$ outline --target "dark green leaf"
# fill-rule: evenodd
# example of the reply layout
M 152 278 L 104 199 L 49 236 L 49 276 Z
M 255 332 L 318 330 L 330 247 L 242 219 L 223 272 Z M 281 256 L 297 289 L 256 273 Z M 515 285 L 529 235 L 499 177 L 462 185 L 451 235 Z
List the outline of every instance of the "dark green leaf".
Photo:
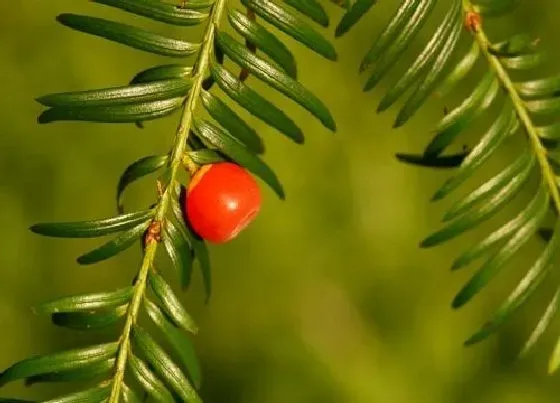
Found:
M 184 8 L 162 2 L 157 0 L 93 0 L 94 2 L 122 9 L 131 13 L 149 18 L 166 23 L 182 26 L 190 26 L 199 24 L 208 18 L 208 13 L 199 12 L 188 8 Z
M 252 128 L 242 119 L 225 103 L 211 93 L 203 90 L 200 95 L 202 103 L 211 116 L 225 129 L 230 133 L 230 135 L 239 141 L 255 154 L 262 154 L 264 151 L 264 143 L 253 128 Z
M 336 130 L 335 122 L 326 106 L 320 100 L 297 81 L 290 77 L 285 73 L 258 56 L 250 52 L 247 48 L 237 41 L 227 33 L 222 32 L 217 35 L 217 43 L 227 56 L 261 80 L 282 93 L 306 109 L 313 115 L 319 119 L 325 127 L 333 131 Z
M 59 397 L 51 400 L 44 401 L 43 403 L 98 403 L 105 402 L 109 396 L 110 392 L 110 386 L 99 386 L 93 388 L 78 392 Z
M 196 53 L 200 47 L 200 45 L 166 37 L 141 29 L 128 25 L 107 20 L 101 18 L 72 14 L 61 14 L 56 18 L 60 23 L 73 29 L 86 33 L 98 36 L 141 50 L 161 55 L 173 57 L 185 57 Z
M 329 18 L 322 6 L 318 2 L 317 0 L 284 0 L 284 2 L 288 4 L 300 12 L 319 24 L 327 28 L 329 24 Z
M 199 120 L 195 120 L 194 125 L 194 130 L 197 136 L 202 140 L 217 148 L 233 160 L 259 177 L 273 189 L 282 200 L 285 196 L 284 191 L 282 186 L 274 172 L 260 158 L 253 154 L 235 140 L 225 131 L 221 128 L 207 121 Z
M 87 365 L 106 360 L 115 356 L 118 348 L 118 343 L 113 343 L 103 344 L 85 348 L 70 350 L 47 355 L 33 357 L 16 363 L 0 374 L 0 386 L 12 381 L 55 372 L 67 371 L 77 369 Z
M 148 280 L 151 287 L 161 304 L 162 308 L 165 312 L 173 321 L 176 325 L 189 332 L 197 333 L 198 329 L 194 321 L 187 312 L 173 291 L 171 287 L 160 275 L 153 271 L 151 271 L 148 276 Z
M 214 150 L 206 149 L 201 150 L 193 151 L 188 152 L 188 156 L 195 164 L 199 165 L 203 165 L 212 164 L 225 161 L 225 158 Z
M 136 74 L 130 82 L 130 84 L 151 82 L 156 81 L 170 79 L 191 79 L 192 67 L 181 64 L 165 64 L 146 69 Z
M 347 12 L 343 16 L 341 20 L 337 26 L 334 34 L 338 37 L 343 35 L 351 29 L 363 16 L 367 14 L 371 7 L 377 3 L 377 0 L 358 0 L 349 7 Z
M 131 246 L 141 237 L 149 226 L 150 222 L 148 221 L 126 231 L 99 247 L 81 256 L 77 259 L 78 263 L 84 265 L 94 264 L 112 257 L 118 254 Z
M 166 100 L 154 101 L 140 104 L 128 105 L 122 105 L 107 107 L 89 107 L 66 109 L 68 108 L 51 108 L 44 111 L 38 118 L 38 123 L 43 124 L 50 123 L 56 121 L 86 121 L 102 123 L 132 123 L 157 119 L 171 114 L 180 108 L 183 104 L 184 98 L 180 97 Z
M 147 299 L 144 299 L 145 305 L 148 315 L 164 336 L 179 358 L 185 369 L 187 369 L 194 386 L 198 389 L 201 385 L 201 368 L 193 346 L 189 338 L 170 322 L 158 306 Z
M 52 322 L 58 326 L 79 330 L 87 330 L 104 328 L 112 325 L 116 323 L 126 314 L 128 306 L 124 305 L 110 309 L 104 309 L 96 311 L 78 312 L 66 312 L 54 313 L 52 316 Z
M 330 60 L 337 60 L 337 53 L 331 43 L 327 40 L 302 18 L 290 9 L 284 6 L 268 0 L 241 0 L 241 3 L 246 7 L 252 10 L 259 16 L 269 23 L 296 40 L 319 54 Z
M 82 294 L 60 298 L 49 302 L 44 303 L 35 308 L 35 312 L 42 314 L 50 314 L 64 312 L 88 312 L 92 310 L 99 309 L 115 308 L 127 304 L 131 299 L 133 292 L 133 287 L 130 286 L 110 292 L 106 292 L 86 294 Z
M 297 143 L 303 143 L 304 140 L 302 131 L 284 112 L 241 81 L 218 63 L 214 62 L 211 65 L 212 75 L 218 85 L 229 97 L 253 115 L 274 128 Z
M 136 161 L 127 167 L 119 179 L 117 187 L 117 194 L 116 199 L 118 208 L 121 213 L 124 209 L 121 199 L 124 192 L 128 186 L 137 180 L 145 176 L 155 172 L 167 165 L 169 159 L 169 155 L 155 155 L 144 157 Z
M 172 220 L 167 220 L 164 229 L 164 238 L 163 236 L 164 245 L 171 260 L 180 277 L 183 289 L 186 289 L 190 284 L 192 272 L 192 268 L 194 257 L 194 253 L 189 243 L 189 239 L 187 235 L 180 225 L 176 225 Z
M 156 373 L 167 383 L 182 400 L 188 402 L 202 402 L 196 391 L 189 381 L 184 375 L 182 371 L 173 361 L 169 356 L 146 331 L 136 325 L 132 332 L 132 338 L 135 345 L 143 354 Z
M 455 168 L 461 165 L 470 152 L 468 151 L 463 151 L 463 152 L 455 154 L 443 156 L 440 155 L 436 156 L 428 156 L 416 154 L 408 154 L 400 153 L 396 154 L 397 159 L 402 162 L 413 165 L 430 168 Z
M 124 231 L 135 227 L 135 226 L 148 220 L 153 216 L 153 209 L 144 211 L 124 214 L 114 217 L 105 219 L 79 222 L 47 223 L 35 224 L 30 229 L 35 233 L 42 235 L 51 237 L 74 238 L 90 238 L 99 237 L 117 232 Z
M 186 224 L 180 205 L 184 203 L 186 195 L 186 191 L 184 187 L 181 186 L 177 188 L 177 193 L 176 198 L 173 198 L 171 202 L 172 212 L 174 219 L 186 236 L 191 247 L 194 251 L 194 255 L 198 262 L 201 270 L 206 294 L 206 300 L 208 301 L 211 295 L 212 284 L 211 279 L 211 270 L 209 253 L 205 242 L 192 231 Z
M 493 196 L 477 209 L 466 213 L 450 223 L 447 226 L 431 235 L 421 242 L 421 247 L 432 247 L 452 239 L 473 228 L 491 217 L 495 214 L 518 193 L 526 183 L 531 167 L 534 165 L 531 163 L 519 174 L 510 179 L 509 182 L 500 188 L 492 188 Z
M 128 86 L 72 92 L 50 94 L 45 96 L 40 97 L 36 100 L 43 105 L 51 107 L 62 108 L 107 107 L 112 106 L 137 104 L 186 96 L 186 95 L 192 84 L 191 80 L 181 78 L 181 79 L 172 78 L 145 83 L 133 84 Z
M 131 373 L 141 386 L 155 401 L 165 403 L 176 403 L 175 399 L 171 393 L 167 388 L 156 376 L 145 363 L 133 354 L 129 354 L 127 361 L 128 369 L 129 367 Z
M 113 371 L 116 359 L 110 359 L 85 365 L 79 368 L 66 371 L 56 372 L 33 376 L 26 379 L 26 385 L 30 385 L 43 382 L 72 382 L 94 380 L 99 380 L 100 377 L 108 377 Z
M 261 25 L 251 19 L 239 11 L 231 8 L 228 12 L 228 19 L 233 28 L 248 41 L 264 53 L 290 76 L 295 79 L 297 75 L 297 70 L 295 58 L 285 44 Z

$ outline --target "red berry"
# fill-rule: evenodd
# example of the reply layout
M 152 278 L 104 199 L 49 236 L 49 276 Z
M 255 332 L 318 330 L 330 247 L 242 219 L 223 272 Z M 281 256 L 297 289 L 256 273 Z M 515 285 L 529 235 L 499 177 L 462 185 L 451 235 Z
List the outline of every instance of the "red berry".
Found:
M 214 243 L 224 243 L 236 237 L 256 216 L 260 209 L 261 199 L 259 188 L 253 177 L 243 168 L 233 163 L 217 163 L 201 167 L 194 175 L 189 185 L 183 207 L 185 215 L 193 230 L 202 238 Z

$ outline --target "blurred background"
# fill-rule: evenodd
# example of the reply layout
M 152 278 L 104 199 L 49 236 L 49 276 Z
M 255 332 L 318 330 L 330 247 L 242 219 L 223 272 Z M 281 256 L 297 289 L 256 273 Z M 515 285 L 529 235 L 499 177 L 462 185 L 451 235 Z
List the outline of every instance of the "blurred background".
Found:
M 263 187 L 265 198 L 261 215 L 253 226 L 232 243 L 211 249 L 215 292 L 206 306 L 198 272 L 190 291 L 181 296 L 202 329 L 195 341 L 204 372 L 203 396 L 206 403 L 374 403 L 528 403 L 558 402 L 558 377 L 546 375 L 547 358 L 560 330 L 556 324 L 530 356 L 518 362 L 515 355 L 542 313 L 552 290 L 545 287 L 498 335 L 475 347 L 465 348 L 461 343 L 491 316 L 542 247 L 536 239 L 480 295 L 457 313 L 450 308 L 450 300 L 475 271 L 475 266 L 453 274 L 448 270 L 453 259 L 504 217 L 441 247 L 421 251 L 417 243 L 438 227 L 444 210 L 462 191 L 446 201 L 432 204 L 429 199 L 451 172 L 420 169 L 397 163 L 394 152 L 421 152 L 445 106 L 455 106 L 478 79 L 474 77 L 444 102 L 434 99 L 403 129 L 391 130 L 396 109 L 378 117 L 374 112 L 379 98 L 408 64 L 396 65 L 390 77 L 374 92 L 362 94 L 363 78 L 356 73 L 362 56 L 394 11 L 396 2 L 380 2 L 375 11 L 344 39 L 335 41 L 341 62 L 327 62 L 296 45 L 302 81 L 328 104 L 338 123 L 338 134 L 330 134 L 304 111 L 278 95 L 270 96 L 300 124 L 307 136 L 305 147 L 298 147 L 252 118 L 252 122 L 266 140 L 267 160 L 281 178 L 288 195 L 284 203 Z M 47 93 L 125 84 L 136 72 L 167 60 L 65 29 L 53 20 L 61 12 L 85 13 L 148 26 L 152 23 L 83 1 L 59 0 L 52 2 L 26 1 L 0 2 L 0 77 L 3 95 L 0 99 L 0 221 L 4 236 L 0 246 L 0 368 L 28 356 L 92 343 L 109 337 L 104 333 L 83 333 L 52 327 L 47 317 L 34 316 L 29 307 L 48 299 L 68 294 L 106 290 L 129 284 L 140 264 L 136 247 L 97 267 L 78 267 L 75 257 L 97 244 L 86 240 L 69 241 L 41 238 L 27 231 L 34 222 L 91 219 L 114 215 L 114 192 L 119 175 L 129 163 L 145 155 L 167 152 L 178 116 L 147 124 L 143 131 L 128 125 L 66 123 L 38 126 L 35 119 L 42 109 L 33 99 Z M 525 0 L 514 17 L 487 22 L 492 38 L 503 39 L 506 32 L 529 32 L 540 38 L 551 51 L 552 64 L 560 65 L 557 49 L 560 5 L 556 0 Z M 40 399 L 57 393 L 59 387 L 41 386 L 29 388 L 16 384 L 1 389 L 0 395 Z M 125 199 L 130 205 L 145 206 L 155 196 L 152 179 L 132 186 Z M 506 146 L 503 153 L 489 162 L 469 186 L 474 187 L 513 157 L 515 145 Z M 455 149 L 471 144 L 488 122 L 482 119 Z M 425 28 L 404 62 L 414 60 L 432 27 Z M 335 7 L 329 7 L 334 25 L 342 13 Z

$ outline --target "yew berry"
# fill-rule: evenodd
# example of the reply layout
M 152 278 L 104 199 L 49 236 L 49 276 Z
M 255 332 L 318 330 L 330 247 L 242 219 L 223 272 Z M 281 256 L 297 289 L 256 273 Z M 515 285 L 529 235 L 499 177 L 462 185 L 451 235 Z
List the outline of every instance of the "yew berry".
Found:
M 224 243 L 234 238 L 253 221 L 260 209 L 261 197 L 259 188 L 255 180 L 245 169 L 233 163 L 224 162 L 203 166 L 194 174 L 187 190 L 187 195 L 183 202 L 183 212 L 193 230 L 202 238 L 213 243 Z

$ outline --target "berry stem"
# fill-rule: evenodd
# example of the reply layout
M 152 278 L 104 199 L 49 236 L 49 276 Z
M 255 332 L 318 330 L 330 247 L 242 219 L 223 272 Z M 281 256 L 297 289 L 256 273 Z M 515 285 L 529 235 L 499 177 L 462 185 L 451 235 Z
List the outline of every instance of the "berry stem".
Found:
M 193 70 L 193 85 L 185 102 L 177 129 L 171 153 L 172 157 L 170 163 L 170 179 L 155 208 L 155 214 L 152 225 L 161 227 L 169 208 L 171 199 L 174 195 L 174 191 L 182 164 L 182 160 L 193 119 L 195 110 L 197 106 L 204 79 L 204 74 L 208 70 L 214 47 L 214 38 L 227 0 L 215 0 L 210 13 L 209 21 L 204 34 L 203 43 Z M 130 343 L 131 330 L 136 321 L 141 303 L 144 297 L 148 274 L 153 265 L 159 243 L 157 237 L 149 237 L 146 241 L 142 264 L 137 276 L 131 301 L 127 312 L 125 325 L 120 338 L 120 343 L 110 395 L 108 403 L 118 403 L 120 399 L 123 381 L 128 357 L 131 352 Z

